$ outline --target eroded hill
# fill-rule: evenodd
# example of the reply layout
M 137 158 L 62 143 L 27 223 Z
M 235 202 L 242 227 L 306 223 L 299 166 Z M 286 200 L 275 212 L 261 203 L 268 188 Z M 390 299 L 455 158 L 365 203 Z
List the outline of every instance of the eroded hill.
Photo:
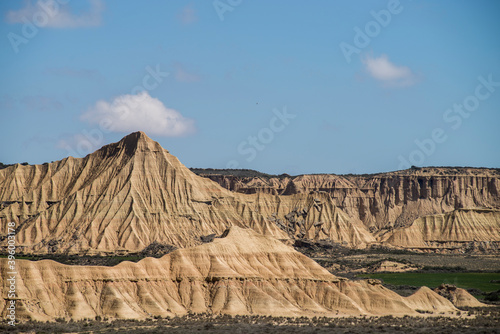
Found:
M 378 240 L 386 245 L 425 251 L 466 252 L 466 251 L 495 252 L 499 251 L 500 235 L 500 169 L 447 167 L 430 167 L 428 168 L 415 168 L 394 172 L 369 175 L 339 175 L 327 174 L 291 176 L 287 175 L 276 176 L 259 174 L 248 176 L 252 171 L 246 171 L 245 176 L 231 175 L 213 170 L 196 169 L 196 173 L 218 183 L 225 188 L 239 193 L 254 194 L 264 193 L 285 196 L 315 192 L 325 194 L 332 200 L 333 204 L 353 220 L 360 221 Z
M 24 166 L 19 164 L 0 170 L 0 224 L 1 245 L 6 247 L 7 222 L 15 222 L 17 227 L 16 235 L 18 251 L 29 253 L 67 253 L 71 254 L 120 253 L 139 252 L 153 243 L 168 244 L 181 248 L 200 244 L 202 236 L 222 234 L 230 226 L 250 227 L 260 233 L 282 239 L 305 238 L 325 238 L 354 247 L 364 247 L 376 240 L 361 222 L 350 218 L 335 206 L 331 197 L 325 194 L 297 194 L 290 196 L 280 196 L 268 194 L 242 194 L 230 191 L 210 180 L 194 174 L 165 149 L 141 132 L 136 132 L 81 159 L 71 157 L 49 164 Z
M 449 300 L 424 287 L 409 297 L 403 297 L 383 287 L 379 282 L 371 280 L 355 282 L 336 277 L 310 259 L 271 237 L 261 235 L 250 229 L 233 227 L 212 242 L 196 247 L 177 250 L 159 259 L 147 258 L 137 263 L 124 262 L 114 267 L 70 266 L 48 260 L 36 261 L 17 260 L 16 301 L 16 318 L 23 320 L 28 319 L 46 321 L 58 318 L 75 319 L 93 318 L 97 316 L 121 319 L 141 319 L 157 316 L 183 315 L 189 312 L 219 314 L 249 314 L 283 316 L 412 315 L 424 312 L 446 315 L 453 315 L 457 310 Z M 9 270 L 6 259 L 0 259 L 0 269 L 3 278 Z M 1 307 L 3 316 L 7 313 L 6 304 Z M 7 288 L 4 284 L 0 289 L 3 296 Z
M 244 170 L 242 176 L 220 175 L 214 170 L 199 176 L 187 168 L 177 158 L 141 132 L 136 132 L 83 158 L 67 158 L 56 162 L 39 165 L 16 164 L 0 170 L 0 248 L 6 249 L 7 222 L 15 222 L 18 252 L 42 254 L 118 254 L 137 253 L 152 245 L 174 246 L 180 248 L 198 245 L 220 235 L 230 226 L 249 227 L 256 231 L 291 243 L 297 240 L 322 240 L 348 247 L 361 248 L 382 244 L 388 247 L 409 248 L 421 251 L 463 252 L 467 251 L 498 252 L 500 243 L 500 173 L 495 169 L 453 168 L 423 168 L 365 176 L 305 175 L 294 177 L 284 174 L 276 177 Z

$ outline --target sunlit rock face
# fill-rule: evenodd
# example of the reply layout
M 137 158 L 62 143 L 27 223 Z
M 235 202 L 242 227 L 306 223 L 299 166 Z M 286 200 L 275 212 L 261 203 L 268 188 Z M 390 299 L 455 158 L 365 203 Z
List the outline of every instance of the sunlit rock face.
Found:
M 333 275 L 312 260 L 272 237 L 259 234 L 251 229 L 232 227 L 224 233 L 222 238 L 216 238 L 210 243 L 190 248 L 180 249 L 166 255 L 159 259 L 147 258 L 136 263 L 123 262 L 114 267 L 84 266 L 63 265 L 50 260 L 35 261 L 17 260 L 17 282 L 16 317 L 21 320 L 31 319 L 45 321 L 60 318 L 82 319 L 100 317 L 124 319 L 141 319 L 157 316 L 183 315 L 189 312 L 197 313 L 290 316 L 405 315 L 418 315 L 417 310 L 451 315 L 457 310 L 450 301 L 425 287 L 408 297 L 403 297 L 385 288 L 377 281 L 373 280 L 353 282 Z M 6 259 L 0 259 L 0 271 L 3 278 L 9 270 Z M 4 285 L 0 289 L 0 293 L 5 294 L 8 288 Z M 7 313 L 6 306 L 2 306 L 2 314 Z

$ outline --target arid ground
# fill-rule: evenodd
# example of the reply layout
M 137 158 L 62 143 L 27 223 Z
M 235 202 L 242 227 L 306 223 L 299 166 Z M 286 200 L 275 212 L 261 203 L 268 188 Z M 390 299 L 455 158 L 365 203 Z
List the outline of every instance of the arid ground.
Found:
M 160 333 L 192 334 L 197 333 L 237 334 L 256 333 L 378 333 L 448 333 L 452 334 L 479 333 L 500 333 L 500 307 L 490 307 L 492 308 L 471 309 L 460 311 L 461 317 L 456 318 L 440 317 L 378 317 L 318 318 L 299 318 L 244 316 L 220 316 L 214 317 L 203 315 L 179 317 L 164 319 L 153 319 L 142 321 L 128 321 L 124 320 L 110 321 L 82 321 L 74 322 L 58 321 L 54 323 L 45 323 L 31 322 L 18 325 L 13 329 L 5 325 L 1 325 L 0 330 L 15 333 L 27 333 L 31 332 L 42 333 L 129 333 L 133 334 Z

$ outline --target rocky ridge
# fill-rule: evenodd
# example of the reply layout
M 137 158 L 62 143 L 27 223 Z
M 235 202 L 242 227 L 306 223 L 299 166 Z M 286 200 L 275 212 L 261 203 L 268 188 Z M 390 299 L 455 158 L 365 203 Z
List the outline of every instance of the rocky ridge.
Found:
M 498 252 L 500 239 L 500 170 L 483 168 L 439 167 L 418 168 L 414 167 L 407 170 L 369 175 L 341 175 L 325 174 L 292 176 L 284 175 L 231 176 L 227 173 L 219 174 L 217 170 L 196 169 L 196 173 L 212 180 L 232 191 L 249 194 L 261 193 L 287 196 L 314 192 L 326 194 L 338 208 L 352 220 L 361 221 L 377 240 L 388 246 L 407 247 L 421 251 L 442 251 L 461 252 L 472 250 L 483 252 Z M 421 229 L 421 219 L 438 221 L 445 214 L 454 232 L 446 230 L 448 225 L 427 224 L 425 228 L 434 230 L 428 236 L 418 235 L 417 241 L 409 243 L 396 241 L 404 234 L 409 238 L 415 237 L 416 230 Z
M 16 164 L 0 169 L 0 249 L 6 250 L 7 222 L 15 222 L 18 251 L 36 254 L 112 254 L 117 255 L 141 252 L 152 245 L 169 245 L 180 248 L 194 246 L 209 241 L 231 226 L 249 227 L 260 233 L 291 243 L 297 240 L 323 241 L 354 248 L 363 248 L 378 245 L 428 252 L 472 252 L 495 253 L 500 251 L 500 220 L 499 171 L 495 169 L 461 168 L 413 168 L 409 170 L 365 176 L 313 175 L 290 176 L 285 174 L 275 177 L 260 173 L 255 176 L 233 176 L 214 170 L 195 170 L 199 175 L 186 168 L 177 158 L 141 132 L 136 132 L 81 159 L 69 157 L 60 161 L 39 165 Z M 252 171 L 239 171 L 241 175 L 251 175 Z
M 141 132 L 136 132 L 81 159 L 70 157 L 57 162 L 41 165 L 15 165 L 0 170 L 0 246 L 6 247 L 7 222 L 15 222 L 18 251 L 29 253 L 102 254 L 117 254 L 136 253 L 155 243 L 166 244 L 181 248 L 202 244 L 202 237 L 213 234 L 219 235 L 230 226 L 250 227 L 260 233 L 281 239 L 306 238 L 327 239 L 353 247 L 364 247 L 375 240 L 361 222 L 351 219 L 334 205 L 331 197 L 326 194 L 317 193 L 282 196 L 267 194 L 242 194 L 229 191 L 211 180 L 195 175 L 175 157 Z

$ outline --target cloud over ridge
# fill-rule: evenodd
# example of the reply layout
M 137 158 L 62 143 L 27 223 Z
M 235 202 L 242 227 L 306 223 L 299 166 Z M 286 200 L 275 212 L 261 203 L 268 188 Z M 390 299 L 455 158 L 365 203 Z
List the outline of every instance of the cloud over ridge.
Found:
M 147 133 L 162 136 L 176 137 L 188 135 L 194 133 L 196 130 L 193 119 L 187 118 L 177 111 L 173 109 L 168 108 L 159 100 L 150 96 L 147 92 L 142 92 L 135 95 L 131 95 L 127 94 L 116 97 L 110 102 L 100 100 L 83 114 L 80 119 L 91 124 L 105 124 L 109 125 L 109 129 L 114 132 L 124 132 L 143 131 Z

